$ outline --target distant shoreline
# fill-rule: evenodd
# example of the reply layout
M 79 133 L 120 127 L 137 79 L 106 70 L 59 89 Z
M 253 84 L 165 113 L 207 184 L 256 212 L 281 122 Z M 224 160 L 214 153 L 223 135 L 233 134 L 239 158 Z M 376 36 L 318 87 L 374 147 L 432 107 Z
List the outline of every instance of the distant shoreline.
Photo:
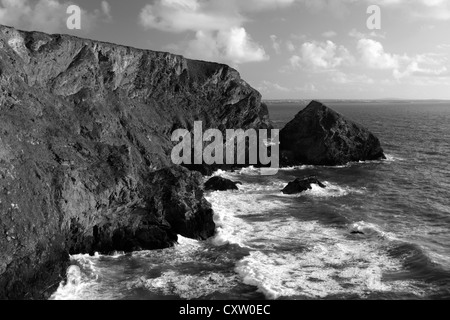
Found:
M 313 100 L 323 101 L 324 102 L 331 103 L 335 102 L 340 103 L 346 102 L 355 103 L 359 102 L 370 103 L 384 103 L 388 102 L 403 103 L 416 103 L 414 102 L 421 103 L 427 102 L 440 103 L 450 103 L 450 100 L 438 99 L 421 99 L 423 100 L 417 99 L 263 99 L 262 102 L 265 103 L 296 103 L 300 102 L 303 103 L 307 103 Z

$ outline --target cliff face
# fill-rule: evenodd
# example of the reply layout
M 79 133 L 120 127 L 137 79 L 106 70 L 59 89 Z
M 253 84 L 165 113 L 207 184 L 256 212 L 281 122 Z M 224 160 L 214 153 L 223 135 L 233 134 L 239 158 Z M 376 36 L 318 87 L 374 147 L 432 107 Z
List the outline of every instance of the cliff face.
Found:
M 68 262 L 68 253 L 84 253 L 163 248 L 173 244 L 177 234 L 198 239 L 205 239 L 214 233 L 213 212 L 203 196 L 200 175 L 178 167 L 171 167 L 170 153 L 174 144 L 170 140 L 172 132 L 179 128 L 192 129 L 195 120 L 202 120 L 205 128 L 233 129 L 264 128 L 270 126 L 267 109 L 261 102 L 260 94 L 243 81 L 235 70 L 225 65 L 189 60 L 177 55 L 141 50 L 67 36 L 19 31 L 0 25 L 0 298 L 44 298 L 59 284 Z

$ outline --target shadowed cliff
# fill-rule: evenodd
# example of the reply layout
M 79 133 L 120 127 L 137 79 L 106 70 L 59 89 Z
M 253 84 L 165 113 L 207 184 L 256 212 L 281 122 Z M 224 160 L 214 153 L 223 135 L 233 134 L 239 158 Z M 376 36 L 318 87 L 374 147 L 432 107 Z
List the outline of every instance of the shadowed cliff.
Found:
M 179 167 L 172 167 L 170 157 L 173 144 L 170 140 L 172 132 L 179 128 L 191 130 L 195 120 L 203 120 L 204 128 L 233 129 L 270 128 L 267 108 L 261 102 L 261 95 L 241 79 L 237 71 L 225 65 L 191 60 L 172 54 L 142 50 L 63 35 L 49 35 L 37 32 L 24 32 L 0 25 L 0 299 L 9 298 L 39 299 L 47 297 L 58 285 L 68 263 L 68 254 L 165 248 L 174 244 L 178 234 L 197 239 L 206 239 L 214 234 L 213 212 L 209 203 L 203 198 L 202 176 Z

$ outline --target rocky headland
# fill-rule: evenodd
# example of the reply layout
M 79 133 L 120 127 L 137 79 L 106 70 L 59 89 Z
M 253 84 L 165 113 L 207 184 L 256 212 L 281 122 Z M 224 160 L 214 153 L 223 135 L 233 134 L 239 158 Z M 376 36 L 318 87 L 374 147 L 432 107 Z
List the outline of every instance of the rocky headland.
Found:
M 195 121 L 203 121 L 204 128 L 232 129 L 265 128 L 270 126 L 267 108 L 261 102 L 261 95 L 241 79 L 237 71 L 223 64 L 190 60 L 174 54 L 142 50 L 63 35 L 50 35 L 38 32 L 25 32 L 4 26 L 0 28 L 0 299 L 40 299 L 48 297 L 60 282 L 69 262 L 69 254 L 167 248 L 177 241 L 177 234 L 196 239 L 206 239 L 214 234 L 215 228 L 211 206 L 203 197 L 202 175 L 180 167 L 173 167 L 170 156 L 174 144 L 171 140 L 171 133 L 178 128 L 190 129 Z
M 236 70 L 222 64 L 191 60 L 174 54 L 144 50 L 68 36 L 21 31 L 0 25 L 0 299 L 46 299 L 64 278 L 71 254 L 160 249 L 172 246 L 177 240 L 177 234 L 202 241 L 215 234 L 212 206 L 205 199 L 204 176 L 217 169 L 233 169 L 226 166 L 190 166 L 186 168 L 172 165 L 171 153 L 175 143 L 170 140 L 175 129 L 191 130 L 195 121 L 203 121 L 203 129 L 272 129 L 267 108 L 261 101 L 261 95 L 243 80 Z M 281 147 L 284 164 L 340 165 L 351 161 L 370 160 L 384 157 L 379 141 L 371 133 L 317 102 L 313 102 L 294 119 L 281 133 Z M 236 183 L 213 179 L 207 189 L 236 189 Z

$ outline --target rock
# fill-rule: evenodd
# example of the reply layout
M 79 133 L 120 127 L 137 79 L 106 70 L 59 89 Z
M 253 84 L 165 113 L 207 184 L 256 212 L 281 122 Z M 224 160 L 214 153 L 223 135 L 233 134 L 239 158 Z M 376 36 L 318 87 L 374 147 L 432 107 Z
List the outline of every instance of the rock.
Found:
M 107 254 L 116 251 L 132 252 L 144 249 L 148 250 L 166 248 L 176 243 L 178 234 L 192 239 L 205 240 L 215 234 L 215 227 L 211 205 L 205 200 L 202 188 L 202 176 L 198 173 L 192 172 L 182 167 L 174 166 L 149 174 L 148 178 L 149 184 L 142 186 L 142 190 L 138 191 L 141 198 L 139 202 L 131 201 L 130 205 L 114 213 L 114 219 L 112 219 L 109 210 L 101 211 L 88 217 L 90 221 L 83 221 L 79 219 L 70 223 L 70 238 L 67 244 L 70 253 L 85 252 L 91 253 L 99 252 Z M 69 202 L 74 201 L 68 197 Z
M 285 194 L 291 195 L 294 194 L 298 194 L 312 189 L 312 184 L 315 184 L 322 188 L 326 188 L 326 186 L 322 183 L 315 177 L 307 177 L 309 178 L 304 178 L 302 179 L 298 178 L 292 182 L 291 182 L 281 191 Z
M 223 191 L 234 190 L 238 190 L 240 189 L 236 186 L 241 183 L 236 183 L 230 180 L 220 177 L 215 176 L 217 177 L 213 177 L 206 182 L 205 185 L 205 190 L 210 191 Z
M 353 122 L 319 102 L 313 101 L 292 120 L 280 133 L 280 146 L 282 161 L 282 165 L 322 165 L 331 166 L 344 165 L 351 162 L 386 159 L 379 140 L 371 132 L 359 125 Z
M 64 35 L 49 35 L 38 32 L 24 32 L 0 25 L 0 186 L 0 230 L 15 230 L 14 237 L 0 233 L 0 299 L 46 299 L 58 286 L 66 271 L 70 254 L 164 248 L 173 245 L 178 234 L 196 239 L 205 239 L 214 233 L 211 208 L 203 196 L 201 176 L 178 167 L 172 167 L 171 152 L 176 143 L 171 141 L 172 132 L 179 128 L 192 130 L 194 121 L 201 120 L 204 128 L 232 129 L 263 128 L 270 125 L 267 110 L 261 102 L 261 95 L 241 79 L 237 71 L 225 65 L 191 60 L 172 54 L 142 50 Z
M 148 191 L 149 207 L 153 209 L 153 214 L 163 217 L 170 225 L 172 230 L 176 233 L 188 238 L 200 240 L 205 240 L 211 237 L 215 234 L 215 224 L 213 219 L 214 213 L 210 203 L 206 201 L 202 187 L 203 181 L 203 176 L 196 172 L 192 172 L 184 168 L 178 167 L 174 167 L 164 169 L 151 175 L 151 186 Z

